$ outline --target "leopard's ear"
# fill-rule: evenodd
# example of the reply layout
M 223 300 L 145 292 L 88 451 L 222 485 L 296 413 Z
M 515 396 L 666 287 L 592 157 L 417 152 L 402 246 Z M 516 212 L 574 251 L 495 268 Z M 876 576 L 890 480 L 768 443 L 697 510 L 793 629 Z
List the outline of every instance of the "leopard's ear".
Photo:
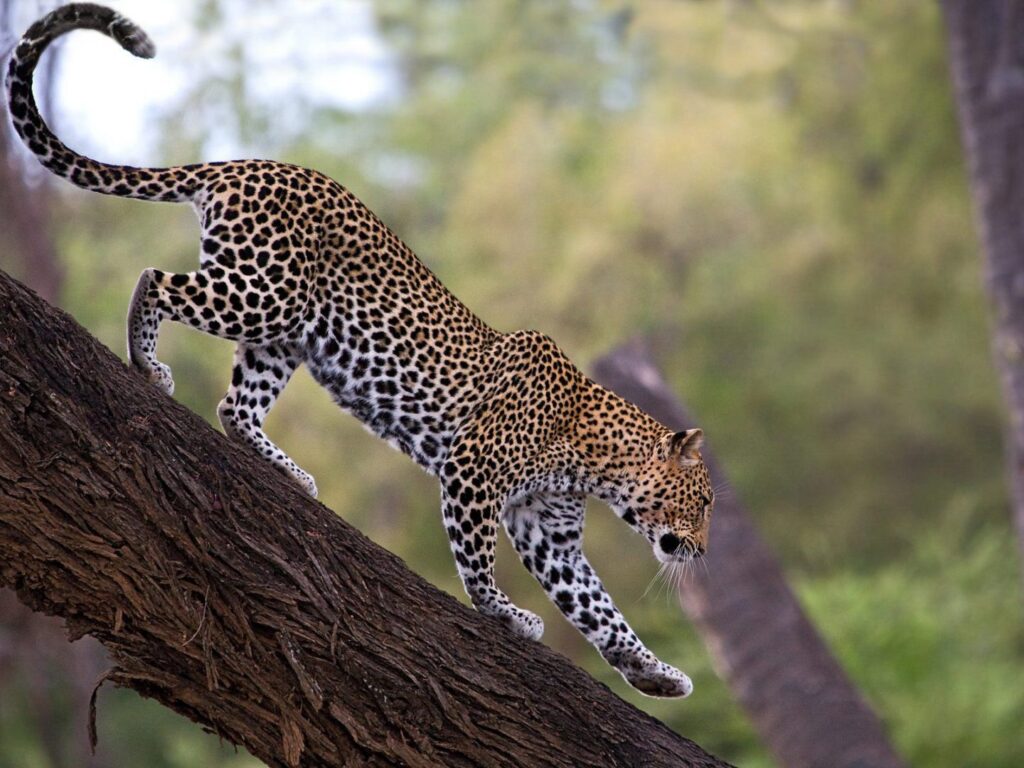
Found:
M 678 432 L 671 436 L 669 443 L 669 452 L 671 456 L 679 460 L 684 464 L 694 464 L 702 459 L 700 451 L 704 441 L 703 432 L 700 428 L 695 428 Z

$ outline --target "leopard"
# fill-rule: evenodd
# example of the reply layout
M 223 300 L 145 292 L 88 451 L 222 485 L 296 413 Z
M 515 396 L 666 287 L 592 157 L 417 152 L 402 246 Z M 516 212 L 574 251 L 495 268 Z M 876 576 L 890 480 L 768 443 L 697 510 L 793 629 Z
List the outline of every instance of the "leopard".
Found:
M 34 23 L 16 45 L 6 75 L 7 105 L 16 132 L 45 168 L 83 189 L 132 199 L 192 204 L 201 228 L 198 270 L 175 273 L 148 267 L 140 275 L 126 313 L 128 364 L 169 397 L 175 389 L 170 368 L 156 358 L 158 330 L 167 319 L 236 343 L 230 385 L 216 412 L 227 436 L 253 449 L 316 498 L 316 482 L 265 434 L 262 424 L 294 372 L 303 365 L 339 406 L 439 480 L 443 523 L 461 582 L 474 608 L 519 636 L 539 641 L 545 628 L 539 615 L 516 606 L 496 584 L 494 566 L 499 528 L 503 528 L 522 562 L 564 616 L 632 687 L 652 697 L 687 697 L 694 689 L 690 678 L 649 651 L 616 606 L 583 552 L 585 500 L 596 497 L 646 540 L 662 565 L 688 564 L 706 554 L 714 493 L 702 454 L 702 429 L 673 430 L 584 375 L 548 335 L 535 330 L 495 331 L 460 302 L 416 255 L 345 187 L 317 171 L 269 160 L 211 162 L 159 168 L 108 164 L 77 153 L 61 142 L 42 118 L 33 95 L 33 75 L 41 54 L 57 38 L 74 29 L 98 30 L 141 59 L 155 56 L 155 45 L 141 28 L 111 8 L 85 2 L 59 7 Z

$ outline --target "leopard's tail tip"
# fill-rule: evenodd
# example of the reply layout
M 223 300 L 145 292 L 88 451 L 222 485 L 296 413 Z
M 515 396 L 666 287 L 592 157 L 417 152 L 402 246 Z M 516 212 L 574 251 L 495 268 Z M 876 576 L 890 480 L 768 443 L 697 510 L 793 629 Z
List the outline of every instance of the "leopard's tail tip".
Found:
M 133 22 L 117 14 L 109 26 L 110 34 L 125 50 L 138 57 L 145 59 L 153 58 L 156 53 L 156 46 L 150 37 L 138 26 Z

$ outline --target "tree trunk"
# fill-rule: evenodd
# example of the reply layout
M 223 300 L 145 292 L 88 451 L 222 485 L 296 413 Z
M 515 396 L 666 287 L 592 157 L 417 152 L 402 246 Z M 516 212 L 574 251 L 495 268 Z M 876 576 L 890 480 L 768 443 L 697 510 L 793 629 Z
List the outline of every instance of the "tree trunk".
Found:
M 902 766 L 902 762 L 889 743 L 881 723 L 843 671 L 802 610 L 778 563 L 734 494 L 721 494 L 715 502 L 706 568 L 696 569 L 680 590 L 681 605 L 700 630 L 718 668 L 779 763 L 790 768 L 850 768 Z M 696 425 L 654 365 L 646 346 L 635 340 L 600 359 L 594 366 L 596 380 L 634 403 L 671 428 L 680 429 Z M 726 480 L 722 469 L 708 448 L 702 450 L 714 483 L 720 485 Z
M 59 298 L 63 274 L 54 244 L 48 233 L 49 190 L 43 186 L 29 186 L 21 174 L 20 164 L 4 134 L 9 132 L 5 115 L 0 130 L 0 249 L 0 261 L 15 265 L 20 276 L 49 301 L 55 301 Z
M 14 133 L 8 115 L 0 116 L 0 268 L 13 264 L 19 277 L 49 302 L 58 302 L 63 280 L 63 269 L 48 226 L 51 194 L 48 172 L 44 171 Z M 0 40 L 16 40 L 21 31 L 15 23 L 14 0 L 0 0 Z M 45 75 L 40 78 L 40 102 L 44 110 L 52 103 L 53 75 L 59 59 L 59 48 L 46 57 Z
M 114 665 L 107 679 L 160 701 L 275 766 L 405 765 L 412 766 L 718 766 L 722 763 L 617 697 L 546 647 L 519 638 L 432 587 L 249 452 L 215 432 L 199 418 L 147 384 L 69 318 L 0 272 L 0 584 L 14 587 L 22 601 L 39 611 L 63 616 L 73 637 L 89 632 L 107 647 Z
M 80 727 L 87 713 L 88 693 L 106 662 L 102 647 L 90 638 L 68 645 L 60 620 L 34 613 L 18 602 L 10 591 L 0 589 L 0 633 L 4 638 L 0 652 L 0 697 L 13 702 L 24 702 L 38 747 L 44 752 L 50 768 L 76 768 L 89 762 L 89 746 Z M 53 195 L 49 174 L 16 136 L 6 115 L 0 116 L 0 267 L 10 267 L 34 290 L 50 302 L 59 302 L 65 273 L 50 230 Z M 15 41 L 23 28 L 14 0 L 0 0 L 0 40 Z M 44 110 L 52 103 L 54 73 L 60 59 L 59 46 L 46 58 L 36 93 Z M 101 758 L 93 757 L 90 766 L 97 768 L 106 763 Z M 35 10 L 45 12 L 51 8 L 41 7 Z
M 18 707 L 24 707 L 29 740 L 44 753 L 46 768 L 100 768 L 110 763 L 101 756 L 91 756 L 84 725 L 87 719 L 89 695 L 98 677 L 109 665 L 102 647 L 90 637 L 69 645 L 61 620 L 33 612 L 18 601 L 15 593 L 8 589 L 0 589 L 0 701 L 9 712 Z M 4 765 L 4 755 L 0 749 L 0 765 Z
M 950 61 L 963 139 L 970 168 L 971 187 L 981 239 L 986 255 L 986 283 L 994 307 L 993 354 L 1002 379 L 1009 417 L 1006 439 L 1010 487 L 1019 548 L 1024 559 L 1024 0 L 943 0 Z

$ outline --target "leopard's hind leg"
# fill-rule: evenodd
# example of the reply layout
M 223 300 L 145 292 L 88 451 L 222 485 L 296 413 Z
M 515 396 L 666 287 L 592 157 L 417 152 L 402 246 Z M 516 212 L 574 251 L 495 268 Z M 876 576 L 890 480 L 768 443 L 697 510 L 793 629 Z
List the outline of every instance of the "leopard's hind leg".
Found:
M 271 441 L 262 430 L 263 420 L 302 359 L 296 350 L 298 306 L 293 302 L 279 299 L 271 283 L 255 276 L 249 269 L 228 270 L 218 263 L 208 263 L 195 272 L 175 274 L 148 268 L 142 273 L 133 296 L 128 316 L 128 349 L 130 361 L 169 395 L 174 387 L 169 367 L 158 361 L 155 354 L 160 323 L 166 319 L 175 320 L 222 338 L 238 341 L 231 387 L 217 409 L 226 434 L 253 447 L 270 462 L 286 471 L 314 498 L 318 492 L 313 479 Z
M 155 357 L 160 325 L 163 319 L 171 314 L 169 300 L 161 296 L 161 289 L 166 273 L 150 268 L 142 272 L 133 292 L 127 318 L 128 362 L 148 377 L 149 381 L 155 384 L 169 396 L 174 393 L 174 384 L 170 368 Z
M 207 263 L 197 271 L 185 273 L 170 273 L 151 268 L 143 271 L 134 290 L 127 317 L 128 361 L 168 394 L 173 394 L 174 385 L 169 367 L 158 361 L 156 352 L 160 323 L 167 318 L 222 338 L 257 345 L 288 342 L 299 338 L 298 326 L 308 296 L 301 281 L 282 270 L 268 270 L 267 276 L 262 276 L 252 263 L 240 261 L 229 268 L 218 262 Z
M 289 347 L 282 345 L 257 346 L 240 343 L 236 349 L 231 386 L 218 408 L 218 415 L 226 434 L 247 444 L 260 453 L 263 457 L 289 474 L 313 497 L 317 497 L 317 489 L 313 478 L 300 467 L 265 435 L 261 427 L 264 420 L 301 360 Z
M 279 222 L 286 228 L 272 244 L 264 231 L 253 229 L 260 216 L 268 217 L 259 201 L 224 193 L 206 200 L 198 212 L 203 226 L 199 270 L 185 273 L 170 273 L 151 268 L 143 271 L 135 288 L 127 317 L 129 361 L 169 395 L 175 389 L 169 368 L 156 358 L 158 335 L 162 320 L 174 320 L 219 337 L 238 342 L 231 387 L 217 410 L 226 433 L 252 446 L 268 460 L 289 473 L 314 497 L 317 493 L 314 481 L 261 431 L 265 416 L 301 361 L 301 338 L 311 310 L 309 288 L 316 251 L 309 233 L 282 213 Z

